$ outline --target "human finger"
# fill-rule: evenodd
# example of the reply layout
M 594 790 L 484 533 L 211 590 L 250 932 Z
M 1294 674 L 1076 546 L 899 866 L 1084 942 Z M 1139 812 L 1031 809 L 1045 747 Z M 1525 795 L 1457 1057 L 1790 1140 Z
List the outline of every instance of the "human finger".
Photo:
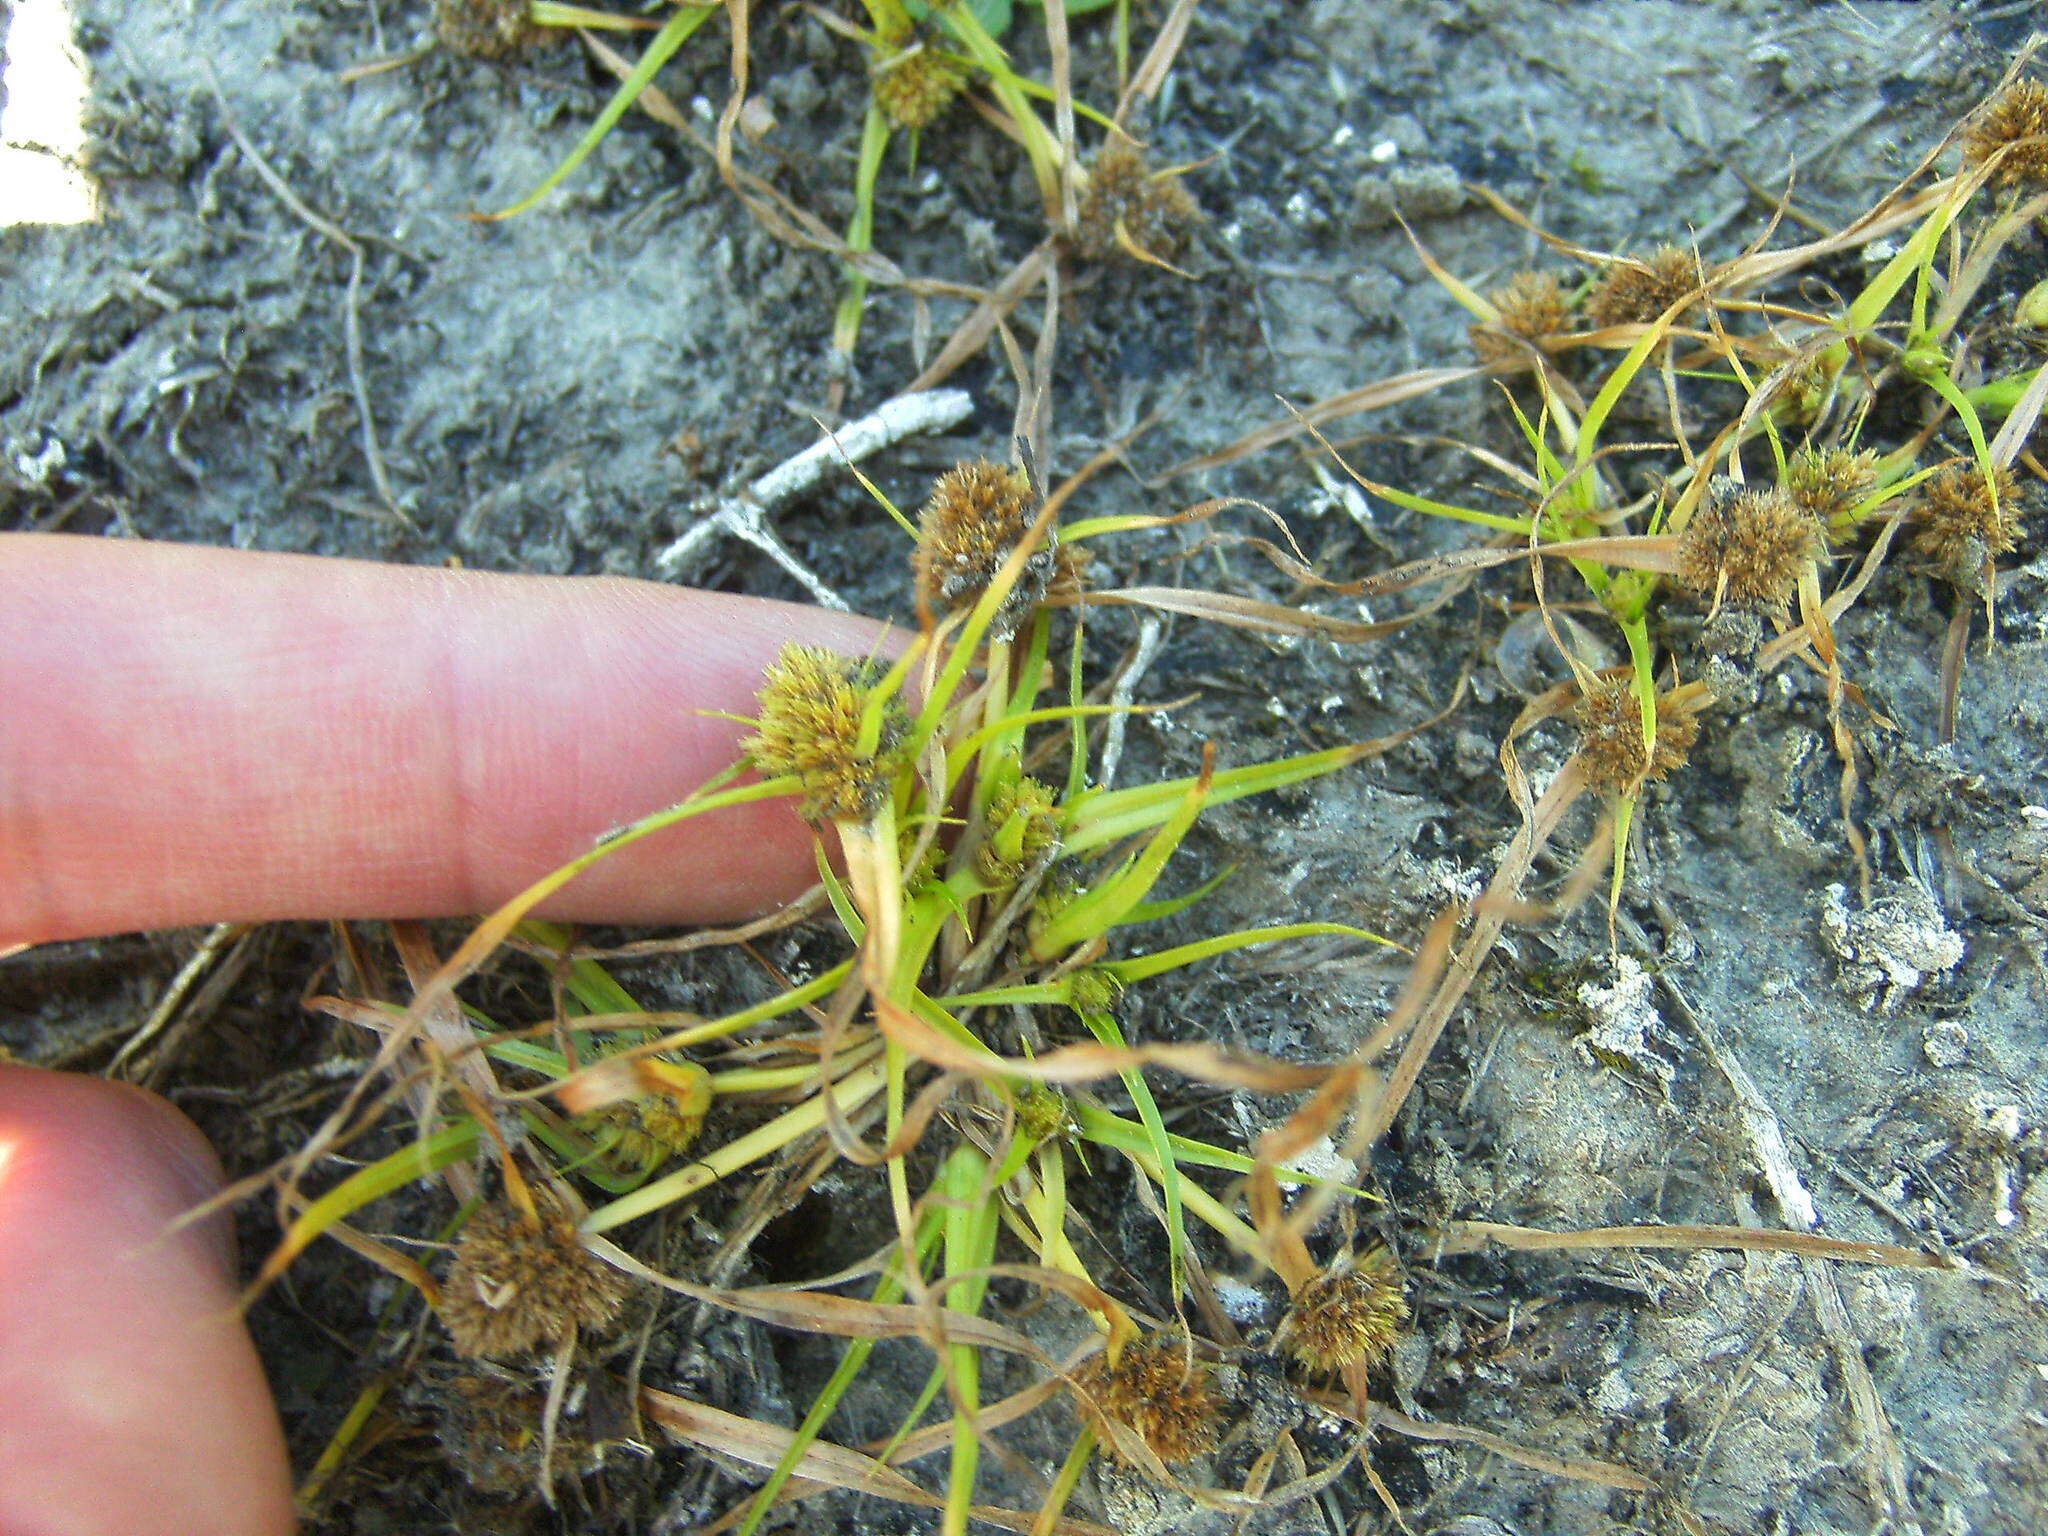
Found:
M 590 846 L 604 831 L 672 803 L 733 760 L 745 726 L 703 712 L 749 713 L 762 672 L 785 642 L 798 639 L 861 655 L 877 648 L 882 628 L 854 615 L 621 579 L 524 577 L 64 536 L 0 535 L 0 945 L 195 922 L 341 916 L 434 916 L 486 911 Z M 765 909 L 810 881 L 811 840 L 787 800 L 729 810 L 661 833 L 598 864 L 542 910 L 570 919 L 630 922 L 715 920 Z

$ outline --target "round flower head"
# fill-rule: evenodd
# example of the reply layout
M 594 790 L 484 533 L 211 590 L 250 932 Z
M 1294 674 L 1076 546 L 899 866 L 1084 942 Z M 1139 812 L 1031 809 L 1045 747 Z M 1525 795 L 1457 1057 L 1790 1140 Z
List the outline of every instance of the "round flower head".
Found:
M 504 61 L 551 40 L 567 36 L 561 29 L 540 25 L 532 20 L 530 0 L 435 0 L 436 33 L 441 43 L 450 50 L 489 61 Z
M 2019 531 L 2020 482 L 2010 467 L 2000 466 L 1989 480 L 1975 460 L 1959 460 L 1940 469 L 1925 483 L 1914 523 L 1913 546 L 1938 572 L 1966 590 L 1980 590 L 1992 560 L 2015 549 Z
M 866 820 L 885 803 L 899 762 L 904 716 L 893 700 L 883 707 L 879 731 L 871 745 L 863 745 L 873 688 L 872 668 L 822 648 L 790 643 L 768 673 L 758 697 L 761 712 L 756 733 L 741 743 L 754 768 L 767 776 L 795 775 L 803 790 L 802 812 L 811 819 Z
M 1079 1399 L 1081 1411 L 1102 1438 L 1122 1453 L 1108 1424 L 1120 1426 L 1139 1438 L 1162 1464 L 1185 1462 L 1215 1447 L 1221 1410 L 1206 1366 L 1194 1359 L 1181 1341 L 1156 1337 L 1127 1343 L 1113 1363 L 1106 1352 L 1092 1356 L 1075 1371 L 1074 1382 L 1085 1395 Z
M 1113 136 L 1088 165 L 1086 185 L 1077 208 L 1074 242 L 1079 253 L 1090 260 L 1105 261 L 1131 257 L 1131 247 L 1146 256 L 1169 262 L 1181 255 L 1190 232 L 1203 219 L 1199 205 L 1174 173 L 1152 171 L 1143 152 L 1127 139 Z
M 1813 516 L 1826 529 L 1850 511 L 1877 487 L 1878 457 L 1874 452 L 1807 448 L 1793 453 L 1786 463 L 1783 487 L 1790 500 Z
M 876 103 L 893 127 L 920 131 L 938 118 L 966 85 L 966 73 L 961 66 L 934 47 L 917 41 L 912 33 L 882 35 L 876 42 L 877 62 L 872 75 L 872 89 Z
M 1974 169 L 1997 157 L 1996 167 L 1990 174 L 1990 184 L 2003 189 L 2034 188 L 2048 183 L 2048 85 L 2024 76 L 2007 85 L 1965 128 L 1962 140 L 1964 166 Z
M 1027 473 L 1021 468 L 979 461 L 959 465 L 940 477 L 922 511 L 914 568 L 920 604 L 940 614 L 973 607 L 983 595 L 1036 521 L 1042 506 Z M 990 624 L 990 639 L 1007 639 L 1044 597 L 1060 565 L 1054 530 L 1048 529 L 1042 541 L 1026 558 L 1021 572 Z
M 1527 353 L 1501 335 L 1534 345 L 1571 327 L 1570 301 L 1558 277 L 1551 272 L 1521 271 L 1489 295 L 1498 317 L 1492 325 L 1469 328 L 1474 350 L 1482 363 L 1494 367 L 1527 367 Z
M 558 1341 L 575 1328 L 598 1331 L 614 1321 L 627 1296 L 629 1283 L 624 1274 L 590 1254 L 579 1242 L 575 1225 L 561 1210 L 542 1202 L 537 1223 L 509 1205 L 498 1202 L 478 1208 L 465 1226 L 437 1308 L 460 1354 L 498 1359 Z
M 1695 304 L 1707 277 L 1696 253 L 1678 246 L 1666 246 L 1645 258 L 1617 260 L 1608 267 L 1587 301 L 1588 316 L 1597 327 L 1653 323 L 1680 300 L 1689 300 L 1679 313 L 1681 317 Z
M 1395 1262 L 1385 1248 L 1375 1248 L 1357 1259 L 1340 1264 L 1301 1287 L 1280 1335 L 1287 1349 L 1312 1370 L 1331 1373 L 1358 1362 L 1375 1362 L 1389 1352 L 1409 1314 Z
M 1806 571 L 1826 555 L 1826 541 L 1822 525 L 1811 511 L 1780 490 L 1748 490 L 1723 480 L 1710 487 L 1679 537 L 1679 583 L 1716 604 L 1780 609 L 1789 603 Z
M 1659 697 L 1654 748 L 1645 742 L 1641 706 L 1632 677 L 1595 678 L 1584 690 L 1573 716 L 1581 734 L 1577 755 L 1588 785 L 1596 792 L 1614 795 L 1629 793 L 1643 783 L 1662 780 L 1685 763 L 1700 731 L 1696 711 L 1670 693 Z

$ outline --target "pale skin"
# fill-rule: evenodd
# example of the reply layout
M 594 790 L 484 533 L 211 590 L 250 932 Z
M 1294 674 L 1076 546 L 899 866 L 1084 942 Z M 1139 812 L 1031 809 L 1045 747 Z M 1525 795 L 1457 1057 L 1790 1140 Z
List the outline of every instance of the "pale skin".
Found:
M 744 726 L 697 712 L 749 713 L 763 669 L 792 638 L 865 655 L 881 632 L 859 617 L 623 580 L 527 578 L 58 536 L 0 535 L 0 948 L 218 920 L 453 916 L 490 910 L 612 828 L 674 801 L 733 761 Z M 293 1528 L 289 1477 L 275 1412 L 248 1337 L 229 1314 L 235 1291 L 219 1226 L 164 1232 L 220 1179 L 210 1148 L 175 1108 L 138 1090 L 89 1078 L 0 1066 L 0 1532 L 7 1536 L 276 1536 Z M 647 923 L 720 921 L 766 910 L 810 881 L 811 838 L 786 801 L 695 820 L 622 851 L 564 890 L 543 912 L 569 920 Z

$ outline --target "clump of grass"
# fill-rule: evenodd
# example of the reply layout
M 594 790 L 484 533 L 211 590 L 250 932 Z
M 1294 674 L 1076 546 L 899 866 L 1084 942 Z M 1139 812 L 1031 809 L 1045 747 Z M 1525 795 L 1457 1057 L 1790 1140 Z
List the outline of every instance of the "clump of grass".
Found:
M 766 776 L 793 775 L 803 790 L 803 815 L 812 820 L 860 820 L 872 815 L 884 803 L 901 760 L 899 749 L 906 722 L 900 706 L 877 698 L 873 668 L 822 648 L 792 643 L 786 646 L 761 689 L 758 730 L 741 744 L 751 763 Z
M 1992 560 L 2015 549 L 2019 530 L 2019 481 L 2009 466 L 1999 466 L 1990 478 L 1976 460 L 1959 460 L 1939 468 L 1925 484 L 1913 519 L 1912 547 L 1948 580 L 1970 591 L 1982 590 Z
M 1742 607 L 1781 609 L 1791 602 L 1803 577 L 1826 555 L 1827 541 L 1822 523 L 1805 505 L 1779 488 L 1745 489 L 1732 483 L 1718 482 L 1711 486 L 1678 538 L 1678 582 L 1687 589 L 1709 598 L 1717 609 L 1723 601 Z
M 1688 301 L 1679 312 L 1680 319 L 1694 307 L 1707 279 L 1701 260 L 1695 251 L 1669 244 L 1642 258 L 1622 258 L 1609 265 L 1587 299 L 1587 314 L 1599 328 L 1652 323 L 1681 301 Z
M 1299 1289 L 1279 1336 L 1287 1350 L 1312 1371 L 1334 1373 L 1354 1364 L 1375 1364 L 1391 1350 L 1410 1314 L 1393 1254 L 1381 1246 L 1360 1255 L 1349 1256 Z
M 1186 1340 L 1155 1336 L 1126 1343 L 1119 1353 L 1106 1350 L 1089 1358 L 1073 1373 L 1083 1417 L 1126 1459 L 1130 1459 L 1114 1433 L 1117 1426 L 1135 1436 L 1160 1462 L 1170 1466 L 1189 1461 L 1215 1448 L 1223 1407 L 1215 1391 L 1209 1368 L 1194 1356 Z
M 1153 169 L 1139 146 L 1123 136 L 1113 136 L 1090 162 L 1073 232 L 1074 249 L 1089 260 L 1108 261 L 1120 256 L 1169 265 L 1182 255 L 1192 232 L 1202 219 L 1201 209 L 1175 169 Z
M 559 1340 L 578 1330 L 601 1331 L 615 1320 L 630 1291 L 625 1275 L 591 1255 L 580 1242 L 576 1222 L 543 1197 L 528 1211 L 506 1202 L 479 1207 L 465 1226 L 439 1299 L 439 1311 L 458 1353 L 489 1359 L 504 1359 Z
M 2048 84 L 2027 76 L 2014 79 L 1965 125 L 1962 141 L 1964 167 L 1973 170 L 1997 160 L 1989 175 L 1990 185 L 2003 190 L 2034 189 L 2048 184 Z
M 1527 365 L 1528 357 L 1523 345 L 1538 347 L 1547 338 L 1569 330 L 1572 316 L 1572 300 L 1559 276 L 1555 272 L 1527 270 L 1516 273 L 1505 283 L 1487 296 L 1497 315 L 1490 324 L 1475 324 L 1469 329 L 1474 351 L 1483 365 L 1493 368 Z

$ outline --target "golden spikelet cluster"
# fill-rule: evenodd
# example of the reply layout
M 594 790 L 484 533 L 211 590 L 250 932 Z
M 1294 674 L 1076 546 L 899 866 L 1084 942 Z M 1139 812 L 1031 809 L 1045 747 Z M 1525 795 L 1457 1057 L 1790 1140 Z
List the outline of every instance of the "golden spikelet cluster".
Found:
M 1072 1122 L 1073 1112 L 1065 1095 L 1047 1084 L 1034 1082 L 1026 1085 L 1016 1101 L 1016 1133 L 1019 1138 L 1034 1145 L 1065 1134 Z
M 1529 361 L 1523 349 L 1504 338 L 1511 337 L 1533 345 L 1569 329 L 1571 322 L 1571 301 L 1556 273 L 1524 270 L 1513 275 L 1508 282 L 1488 295 L 1499 316 L 1492 325 L 1470 327 L 1470 335 L 1476 356 L 1486 367 L 1526 367 Z
M 1042 505 L 1024 469 L 982 461 L 960 464 L 939 478 L 921 513 L 919 541 L 913 563 L 919 605 L 942 614 L 975 605 L 1035 522 Z M 1006 640 L 1044 597 L 1060 565 L 1055 530 L 1051 529 L 1026 559 L 1017 580 L 990 623 L 989 638 Z
M 1824 527 L 1811 511 L 1780 489 L 1748 490 L 1724 480 L 1710 487 L 1678 538 L 1679 584 L 1719 605 L 1723 601 L 1740 607 L 1783 608 L 1795 594 L 1802 575 L 1827 553 Z
M 1697 253 L 1677 246 L 1665 246 L 1647 257 L 1621 260 L 1610 264 L 1587 300 L 1588 316 L 1596 327 L 1652 323 L 1681 300 L 1691 299 L 1680 312 L 1681 317 L 1692 308 L 1707 278 Z
M 1073 244 L 1080 254 L 1091 260 L 1105 261 L 1131 255 L 1124 242 L 1146 255 L 1170 263 L 1183 252 L 1189 235 L 1203 217 L 1199 206 L 1174 173 L 1152 171 L 1142 151 L 1127 139 L 1113 136 L 1088 165 L 1086 184 L 1078 205 Z
M 823 648 L 790 643 L 768 673 L 758 697 L 761 712 L 756 733 L 740 744 L 753 767 L 766 776 L 794 774 L 803 788 L 802 814 L 812 819 L 864 820 L 873 816 L 885 802 L 898 766 L 905 725 L 901 708 L 893 701 L 885 706 L 879 734 L 871 748 L 862 746 L 863 720 L 873 692 L 872 668 Z
M 2002 189 L 2032 189 L 2048 183 L 2048 85 L 2031 78 L 2018 78 L 2006 87 L 1965 127 L 1962 140 L 1964 166 L 1973 170 L 1998 156 L 1996 168 L 1990 173 L 1989 184 Z
M 1785 495 L 1827 529 L 1871 494 L 1877 483 L 1879 461 L 1876 452 L 1807 448 L 1796 451 L 1787 461 L 1783 483 Z
M 1941 574 L 1969 591 L 1981 590 L 1990 562 L 2015 548 L 2019 529 L 2019 480 L 2010 468 L 2002 465 L 1990 481 L 1975 460 L 1959 460 L 1940 469 L 1925 483 L 1914 521 L 1913 546 Z
M 1331 1374 L 1357 1362 L 1375 1363 L 1391 1349 L 1409 1315 L 1398 1270 L 1390 1252 L 1376 1247 L 1355 1259 L 1343 1262 L 1301 1287 L 1280 1335 L 1285 1347 L 1310 1370 Z
M 1581 735 L 1576 755 L 1589 787 L 1597 793 L 1612 795 L 1632 793 L 1643 783 L 1662 780 L 1685 763 L 1700 734 L 1696 710 L 1668 693 L 1659 697 L 1654 748 L 1645 743 L 1641 705 L 1631 676 L 1597 678 L 1583 690 L 1573 717 Z
M 473 57 L 501 62 L 566 34 L 560 29 L 542 26 L 532 21 L 529 0 L 435 0 L 434 12 L 437 37 L 445 48 Z
M 1182 1341 L 1157 1337 L 1126 1344 L 1113 1363 L 1106 1352 L 1091 1357 L 1075 1371 L 1074 1382 L 1084 1395 L 1078 1399 L 1082 1413 L 1101 1438 L 1116 1448 L 1116 1439 L 1105 1426 L 1113 1422 L 1135 1434 L 1162 1464 L 1183 1463 L 1215 1447 L 1221 1410 L 1207 1366 L 1193 1358 Z
M 912 33 L 879 36 L 876 43 L 876 62 L 870 83 L 874 98 L 886 118 L 896 128 L 920 131 L 938 118 L 964 88 L 967 78 L 965 69 L 934 46 L 919 42 Z
M 1809 425 L 1817 421 L 1826 407 L 1840 375 L 1840 365 L 1823 354 L 1808 359 L 1793 370 L 1783 382 L 1775 397 L 1782 418 L 1797 424 Z
M 985 809 L 986 834 L 978 856 L 978 872 L 993 886 L 1013 885 L 1032 867 L 1061 844 L 1055 792 L 1041 781 L 1025 775 L 1015 781 L 999 784 L 990 794 Z
M 690 1149 L 700 1135 L 710 1103 L 709 1081 L 701 1068 L 652 1058 L 635 1062 L 635 1076 L 643 1092 L 595 1111 L 588 1118 L 611 1130 L 616 1157 L 650 1172 Z
M 614 1320 L 628 1295 L 628 1277 L 583 1249 L 575 1225 L 564 1212 L 543 1201 L 536 1221 L 506 1203 L 481 1206 L 465 1226 L 441 1293 L 438 1310 L 459 1354 L 501 1359 L 555 1342 L 575 1328 L 600 1331 Z

